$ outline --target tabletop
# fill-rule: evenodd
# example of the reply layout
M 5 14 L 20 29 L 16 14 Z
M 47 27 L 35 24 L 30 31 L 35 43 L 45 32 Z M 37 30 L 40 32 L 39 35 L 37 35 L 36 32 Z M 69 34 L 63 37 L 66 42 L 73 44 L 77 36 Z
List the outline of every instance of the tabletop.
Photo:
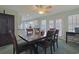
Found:
M 29 42 L 34 41 L 36 41 L 42 39 L 46 37 L 46 31 L 45 33 L 42 37 L 41 34 L 42 33 L 37 34 L 33 33 L 33 35 L 27 35 L 27 33 L 25 32 L 18 34 Z

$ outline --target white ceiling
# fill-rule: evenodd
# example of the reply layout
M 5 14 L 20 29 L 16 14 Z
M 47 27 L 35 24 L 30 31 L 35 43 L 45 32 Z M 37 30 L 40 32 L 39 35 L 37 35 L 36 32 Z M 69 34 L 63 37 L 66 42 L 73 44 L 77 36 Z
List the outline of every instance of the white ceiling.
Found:
M 10 9 L 15 11 L 22 15 L 24 15 L 27 19 L 34 18 L 41 16 L 43 15 L 40 15 L 39 14 L 34 12 L 33 9 L 33 5 L 1 5 L 0 7 L 2 7 Z M 77 5 L 52 5 L 52 7 L 49 13 L 45 14 L 44 15 L 53 14 L 54 14 L 66 11 L 74 9 L 79 8 L 79 6 Z M 29 17 L 28 18 L 28 16 L 29 16 Z

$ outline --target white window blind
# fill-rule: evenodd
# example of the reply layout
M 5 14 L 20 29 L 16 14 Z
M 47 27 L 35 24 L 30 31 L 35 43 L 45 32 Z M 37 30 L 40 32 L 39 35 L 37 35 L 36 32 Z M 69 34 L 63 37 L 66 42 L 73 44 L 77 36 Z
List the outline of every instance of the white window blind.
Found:
M 49 28 L 55 28 L 59 30 L 59 36 L 62 36 L 62 19 L 58 19 L 54 20 L 49 20 Z
M 78 27 L 79 27 L 79 14 L 75 14 L 77 15 L 70 15 L 68 18 L 68 31 L 73 32 L 75 32 L 75 28 Z
M 29 28 L 30 25 L 32 28 L 37 28 L 38 26 L 38 21 L 36 20 L 33 21 L 23 22 L 19 25 L 19 29 L 24 29 Z
M 41 20 L 41 30 L 46 30 L 46 20 Z
M 49 20 L 49 28 L 54 28 L 54 20 Z
M 57 30 L 58 28 L 59 31 L 59 36 L 62 36 L 62 19 L 57 19 L 56 22 L 55 26 Z

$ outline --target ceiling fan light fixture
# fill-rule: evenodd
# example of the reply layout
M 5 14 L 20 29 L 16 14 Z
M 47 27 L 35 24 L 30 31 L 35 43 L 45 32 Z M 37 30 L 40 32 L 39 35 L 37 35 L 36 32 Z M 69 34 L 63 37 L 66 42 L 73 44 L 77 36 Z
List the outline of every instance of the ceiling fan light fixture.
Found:
M 46 12 L 42 11 L 37 12 L 40 14 L 44 14 Z
M 37 5 L 35 6 L 34 7 L 34 11 L 38 12 L 40 14 L 44 14 L 48 12 L 50 8 L 51 10 L 52 6 L 42 5 Z

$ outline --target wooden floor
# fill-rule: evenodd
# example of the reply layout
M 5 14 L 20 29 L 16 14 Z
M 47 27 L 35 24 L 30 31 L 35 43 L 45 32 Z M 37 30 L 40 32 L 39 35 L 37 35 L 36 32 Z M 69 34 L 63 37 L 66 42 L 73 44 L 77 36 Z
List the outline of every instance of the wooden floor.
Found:
M 56 52 L 52 54 L 79 54 L 79 43 L 72 43 L 70 42 L 66 44 L 65 41 L 60 39 L 59 42 L 59 48 L 56 48 Z M 0 54 L 12 54 L 13 49 L 12 51 L 12 45 L 8 45 L 6 46 L 0 47 Z M 39 54 L 44 54 L 44 53 L 43 49 L 39 47 Z M 27 52 L 23 52 L 23 54 L 29 54 L 29 49 Z M 48 47 L 47 52 L 47 54 L 50 54 L 50 51 Z

